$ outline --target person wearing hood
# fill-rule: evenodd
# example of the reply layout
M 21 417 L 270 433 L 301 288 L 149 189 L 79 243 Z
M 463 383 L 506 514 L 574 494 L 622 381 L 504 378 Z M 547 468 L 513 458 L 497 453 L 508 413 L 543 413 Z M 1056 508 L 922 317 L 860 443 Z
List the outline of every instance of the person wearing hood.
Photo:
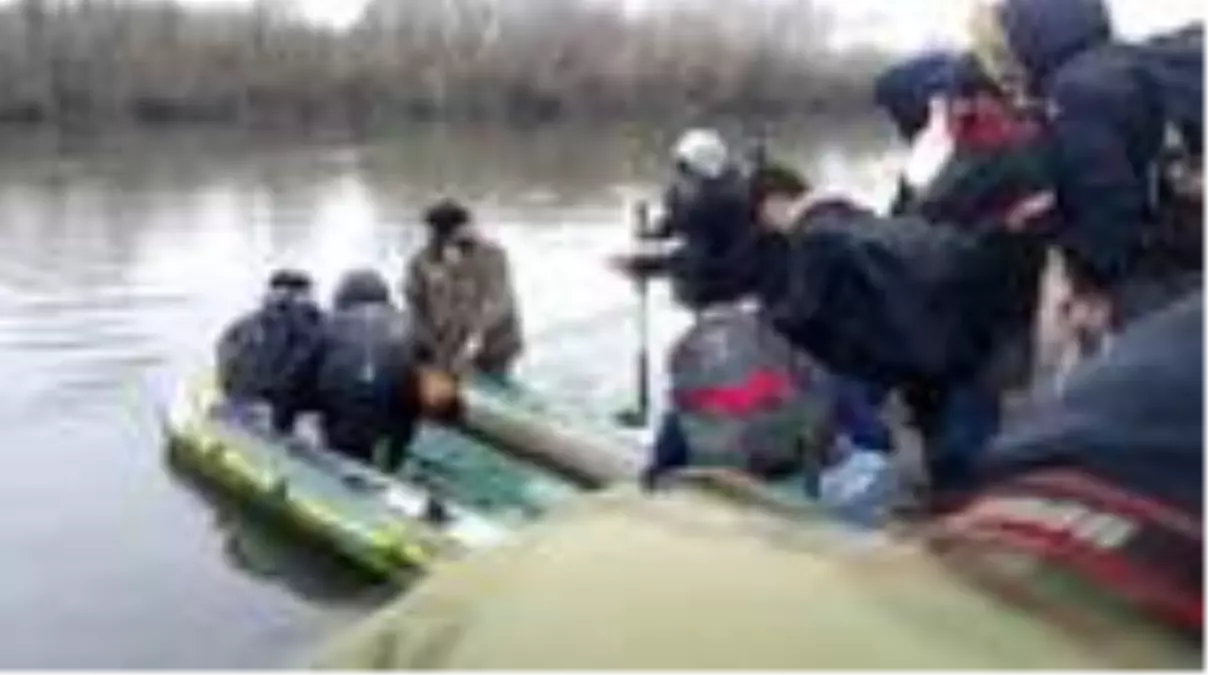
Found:
M 549 515 L 504 545 L 443 565 L 369 619 L 326 646 L 311 665 L 336 669 L 952 670 L 1199 669 L 1203 661 L 1203 296 L 1159 312 L 1128 330 L 1115 348 L 1087 363 L 1067 391 L 1028 412 L 992 444 L 993 462 L 952 512 L 928 518 L 897 534 L 856 539 L 808 511 L 790 508 L 725 476 L 697 473 L 653 498 L 618 487 Z
M 506 252 L 475 229 L 470 211 L 456 200 L 440 200 L 423 214 L 430 233 L 428 244 L 408 262 L 403 291 L 412 318 L 421 359 L 426 363 L 458 373 L 472 371 L 505 378 L 525 348 L 521 321 Z
M 951 91 L 952 74 L 960 57 L 957 53 L 946 51 L 931 51 L 910 58 L 894 65 L 879 75 L 874 83 L 874 101 L 889 117 L 902 141 L 912 147 L 933 119 L 934 101 L 946 97 Z M 897 189 L 888 209 L 889 215 L 902 215 L 914 201 L 915 189 L 905 175 L 899 177 Z
M 1152 86 L 1136 50 L 1116 42 L 1108 10 L 1102 0 L 993 0 L 978 5 L 971 18 L 972 49 L 985 71 L 1017 100 L 1046 112 L 1046 134 L 1050 142 L 1060 225 L 1056 235 L 1076 301 L 1087 308 L 1077 314 L 1103 325 L 1083 327 L 1107 332 L 1181 294 L 1187 285 L 1175 282 L 1162 297 L 1136 292 L 1138 280 L 1154 260 L 1147 242 L 1160 215 L 1155 200 L 1154 179 L 1168 125 L 1161 92 Z
M 219 387 L 227 400 L 236 403 L 266 403 L 270 406 L 273 429 L 283 434 L 291 432 L 297 415 L 309 406 L 308 373 L 319 350 L 323 332 L 323 315 L 312 295 L 312 279 L 305 272 L 282 268 L 271 275 L 266 294 L 259 308 L 236 321 L 223 332 L 217 343 L 216 360 Z
M 912 148 L 891 215 L 913 215 L 932 225 L 974 234 L 1002 226 L 999 216 L 1012 199 L 1029 192 L 1040 194 L 1052 190 L 1047 144 L 1031 111 L 1018 109 L 986 74 L 971 54 L 924 55 L 889 70 L 878 83 L 878 101 L 892 114 Z M 1049 227 L 1035 227 L 997 237 L 992 268 L 1002 275 L 1000 279 L 983 278 L 984 284 L 952 286 L 951 293 L 967 296 L 987 325 L 977 328 L 990 342 L 981 372 L 958 387 L 931 388 L 908 387 L 904 393 L 925 435 L 937 443 L 975 446 L 998 427 L 1004 391 L 1024 386 L 1032 374 L 1032 345 L 1039 288 Z
M 316 405 L 320 416 L 320 426 L 325 444 L 334 450 L 387 471 L 395 471 L 403 460 L 424 407 L 421 389 L 421 377 L 412 328 L 406 315 L 392 304 L 387 283 L 377 271 L 366 269 L 347 272 L 337 286 L 314 376 Z

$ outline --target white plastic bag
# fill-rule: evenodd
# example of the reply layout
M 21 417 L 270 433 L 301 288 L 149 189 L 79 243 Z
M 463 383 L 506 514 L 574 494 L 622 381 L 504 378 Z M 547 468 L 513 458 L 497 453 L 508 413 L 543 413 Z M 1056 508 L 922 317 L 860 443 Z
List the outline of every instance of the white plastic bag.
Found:
M 954 143 L 947 120 L 946 103 L 942 98 L 936 97 L 929 102 L 929 118 L 926 126 L 916 137 L 911 147 L 904 170 L 904 176 L 907 183 L 914 191 L 921 192 L 934 181 L 953 154 Z

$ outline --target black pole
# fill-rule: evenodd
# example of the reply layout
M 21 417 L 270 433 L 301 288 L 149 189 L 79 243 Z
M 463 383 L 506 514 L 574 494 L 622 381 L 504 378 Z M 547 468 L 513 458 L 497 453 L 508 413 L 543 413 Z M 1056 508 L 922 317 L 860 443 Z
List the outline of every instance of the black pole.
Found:
M 636 400 L 633 408 L 622 412 L 617 418 L 624 425 L 630 427 L 645 427 L 648 422 L 650 406 L 649 378 L 650 364 L 649 341 L 649 285 L 648 276 L 644 274 L 637 274 L 634 282 L 638 297 L 638 350 L 636 360 Z M 634 206 L 633 217 L 634 236 L 637 246 L 641 247 L 650 235 L 650 211 L 648 202 L 640 201 Z

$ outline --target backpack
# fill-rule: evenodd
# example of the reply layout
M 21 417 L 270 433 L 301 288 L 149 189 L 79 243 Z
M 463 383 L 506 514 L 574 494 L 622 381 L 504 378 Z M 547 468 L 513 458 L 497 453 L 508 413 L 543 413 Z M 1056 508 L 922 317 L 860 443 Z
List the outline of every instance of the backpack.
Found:
M 1142 81 L 1163 122 L 1162 144 L 1152 166 L 1150 199 L 1156 223 L 1145 235 L 1151 263 L 1182 269 L 1198 270 L 1202 268 L 1202 172 L 1204 51 L 1202 25 L 1195 24 L 1174 32 L 1161 35 L 1131 46 Z
M 807 447 L 824 441 L 834 413 L 828 373 L 797 352 L 754 312 L 734 305 L 710 310 L 672 348 L 669 365 L 671 392 L 689 452 L 689 466 L 736 468 L 762 479 L 778 479 L 803 471 Z
M 1185 151 L 1197 157 L 1202 156 L 1203 127 L 1203 91 L 1204 71 L 1203 24 L 1192 24 L 1174 32 L 1162 34 L 1131 46 L 1139 71 L 1152 100 L 1156 102 L 1168 128 L 1177 134 L 1177 140 Z

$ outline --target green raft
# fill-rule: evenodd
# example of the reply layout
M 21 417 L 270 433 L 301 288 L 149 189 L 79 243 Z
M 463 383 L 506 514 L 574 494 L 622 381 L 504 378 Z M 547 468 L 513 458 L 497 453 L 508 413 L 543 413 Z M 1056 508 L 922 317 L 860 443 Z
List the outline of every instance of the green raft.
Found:
M 583 491 L 583 482 L 501 451 L 498 447 L 450 429 L 427 424 L 420 430 L 400 475 L 390 475 L 322 448 L 315 440 L 284 440 L 272 434 L 261 414 L 223 404 L 210 378 L 200 378 L 183 387 L 165 413 L 169 461 L 174 468 L 211 484 L 301 534 L 313 537 L 369 572 L 389 578 L 404 579 L 433 562 L 495 544 L 520 527 Z M 519 389 L 481 382 L 466 389 L 473 398 L 523 413 L 516 419 L 538 419 L 543 407 Z M 434 504 L 445 517 L 433 517 Z

